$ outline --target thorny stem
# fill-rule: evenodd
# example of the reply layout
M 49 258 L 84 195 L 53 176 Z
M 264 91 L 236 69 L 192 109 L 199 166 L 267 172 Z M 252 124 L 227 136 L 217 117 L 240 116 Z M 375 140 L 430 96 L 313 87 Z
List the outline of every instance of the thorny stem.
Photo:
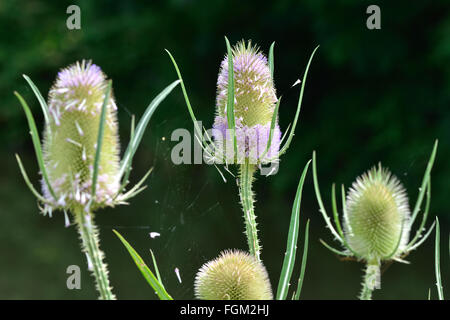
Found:
M 380 263 L 377 261 L 367 262 L 365 274 L 362 285 L 362 291 L 360 295 L 360 300 L 372 300 L 372 292 L 380 287 Z
M 246 158 L 244 163 L 240 167 L 240 176 L 239 191 L 244 213 L 245 229 L 246 234 L 250 253 L 260 262 L 260 246 L 257 233 L 257 229 L 256 216 L 254 212 L 254 198 L 252 189 L 253 175 L 256 168 L 254 164 L 249 164 L 248 158 Z
M 92 213 L 86 213 L 81 209 L 74 212 L 75 219 L 82 242 L 82 251 L 86 253 L 88 258 L 88 267 L 92 272 L 96 282 L 96 287 L 100 294 L 99 299 L 106 300 L 115 300 L 116 298 L 112 291 L 109 283 L 107 265 L 103 262 L 104 254 L 100 249 L 99 245 L 98 230 L 94 223 Z

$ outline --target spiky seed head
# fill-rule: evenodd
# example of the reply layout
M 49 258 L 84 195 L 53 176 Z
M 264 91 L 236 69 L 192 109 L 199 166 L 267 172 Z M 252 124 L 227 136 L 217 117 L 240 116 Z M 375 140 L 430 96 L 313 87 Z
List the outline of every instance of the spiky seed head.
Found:
M 351 248 L 366 261 L 379 261 L 397 257 L 404 249 L 408 241 L 410 228 L 409 224 L 410 212 L 406 191 L 398 179 L 380 164 L 361 176 L 354 182 L 347 195 L 346 210 L 344 217 L 344 228 L 346 240 Z
M 275 157 L 278 153 L 279 149 L 281 133 L 277 122 L 275 126 L 271 146 L 265 156 L 261 158 L 266 149 L 268 143 L 272 118 L 277 101 L 276 92 L 274 86 L 267 59 L 256 47 L 252 46 L 250 41 L 246 44 L 243 40 L 232 48 L 234 77 L 234 105 L 236 134 L 238 147 L 238 158 L 248 158 L 253 163 L 264 162 L 268 159 Z M 221 64 L 217 82 L 216 115 L 213 127 L 213 134 L 219 155 L 227 158 L 227 162 L 234 163 L 233 154 L 229 155 L 233 148 L 230 132 L 227 133 L 228 126 L 227 119 L 228 79 L 228 56 L 225 56 Z
M 108 83 L 105 75 L 97 65 L 83 60 L 61 70 L 49 94 L 48 106 L 51 117 L 45 128 L 43 144 L 44 160 L 50 183 L 58 199 L 54 199 L 44 181 L 42 182 L 44 196 L 55 207 L 69 210 L 84 209 L 91 199 L 92 181 L 101 112 Z M 98 177 L 95 194 L 90 204 L 90 210 L 113 204 L 113 197 L 119 189 L 118 173 L 119 169 L 119 142 L 116 111 L 117 107 L 111 93 L 106 109 L 106 118 L 98 172 Z
M 196 298 L 204 300 L 269 300 L 273 299 L 272 291 L 267 272 L 263 264 L 247 253 L 237 250 L 228 250 L 222 252 L 219 257 L 204 264 L 200 269 L 196 276 L 195 283 L 195 292 Z

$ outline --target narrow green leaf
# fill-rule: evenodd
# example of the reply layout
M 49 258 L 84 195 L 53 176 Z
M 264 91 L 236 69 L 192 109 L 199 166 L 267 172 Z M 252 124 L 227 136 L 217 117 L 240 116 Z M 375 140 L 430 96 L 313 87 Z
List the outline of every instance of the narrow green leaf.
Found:
M 152 257 L 153 264 L 155 269 L 156 276 L 159 282 L 164 289 L 164 286 L 162 282 L 161 275 L 160 277 L 159 269 L 157 265 L 155 257 L 153 252 L 150 248 L 150 252 Z
M 23 75 L 23 76 L 30 86 L 35 95 L 39 102 L 42 109 L 44 115 L 45 121 L 47 124 L 49 123 L 50 115 L 48 107 L 45 100 L 37 87 L 33 82 L 27 75 Z
M 297 288 L 294 299 L 299 300 L 302 287 L 304 279 L 304 277 L 306 266 L 308 249 L 309 235 L 309 218 L 308 220 L 305 229 L 305 234 L 304 247 L 302 259 L 300 275 L 298 282 Z
M 308 71 L 314 55 L 317 50 L 319 47 L 318 45 L 313 51 L 306 67 L 302 82 L 301 87 L 298 103 L 296 114 L 288 137 L 286 142 L 282 148 L 281 149 L 279 155 L 281 155 L 285 153 L 289 147 L 289 146 L 294 135 L 294 133 L 298 119 L 301 107 L 306 80 Z
M 153 99 L 145 111 L 136 128 L 134 132 L 133 136 L 128 145 L 123 158 L 121 162 L 119 173 L 119 177 L 122 178 L 125 173 L 131 169 L 132 160 L 137 149 L 142 139 L 145 130 L 154 112 L 159 105 L 167 96 L 182 80 L 177 80 L 165 88 L 158 96 Z
M 93 172 L 92 182 L 91 197 L 92 202 L 95 198 L 97 181 L 98 179 L 98 173 L 99 169 L 101 152 L 103 141 L 104 132 L 104 128 L 106 120 L 107 107 L 109 100 L 112 83 L 112 81 L 110 80 L 106 89 L 105 94 L 105 98 L 102 107 L 100 117 L 99 127 L 97 139 L 96 154 L 95 153 Z
M 311 161 L 308 161 L 303 170 L 298 186 L 292 210 L 290 223 L 288 235 L 286 253 L 284 259 L 278 287 L 276 299 L 279 300 L 285 300 L 287 296 L 289 288 L 289 282 L 290 282 L 294 266 L 297 247 L 299 229 L 300 209 L 302 195 L 302 191 L 305 178 Z
M 32 114 L 26 102 L 18 92 L 14 92 L 14 93 L 20 102 L 25 112 L 30 130 L 31 135 L 36 156 L 38 162 L 39 168 L 49 191 L 55 200 L 57 200 L 57 198 L 52 187 L 49 182 L 48 177 L 44 163 L 41 145 L 39 136 L 35 122 Z
M 275 42 L 273 42 L 270 47 L 269 52 L 269 60 L 268 58 L 269 63 L 269 67 L 271 75 L 272 81 L 274 78 L 274 48 Z
M 158 280 L 147 266 L 143 260 L 139 255 L 127 241 L 115 230 L 113 231 L 117 236 L 128 251 L 130 255 L 133 259 L 138 268 L 151 287 L 155 290 L 155 292 L 161 300 L 174 300 L 166 291 L 164 287 Z
M 233 140 L 235 159 L 238 156 L 237 151 L 237 147 L 236 130 L 235 126 L 234 103 L 234 76 L 233 55 L 232 50 L 228 39 L 225 37 L 226 44 L 227 48 L 228 64 L 228 82 L 227 105 L 227 117 L 228 127 L 231 131 L 232 135 L 232 142 Z
M 430 174 L 433 166 L 437 150 L 438 144 L 438 140 L 436 140 L 429 160 L 427 166 L 422 182 L 417 200 L 411 217 L 410 225 L 412 226 L 419 212 L 428 182 L 430 178 Z
M 437 217 L 436 216 L 436 220 L 435 241 L 435 267 L 436 283 L 439 299 L 440 300 L 444 300 L 443 288 L 442 283 L 441 277 L 440 262 L 440 230 L 439 221 Z

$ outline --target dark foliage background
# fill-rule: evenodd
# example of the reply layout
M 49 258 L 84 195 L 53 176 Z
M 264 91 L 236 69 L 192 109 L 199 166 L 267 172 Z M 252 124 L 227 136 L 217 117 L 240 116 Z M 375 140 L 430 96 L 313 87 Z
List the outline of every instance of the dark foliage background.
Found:
M 62 213 L 50 219 L 39 215 L 36 202 L 24 183 L 14 158 L 15 152 L 20 154 L 34 183 L 38 185 L 38 171 L 25 117 L 12 91 L 18 90 L 30 104 L 41 129 L 43 120 L 37 101 L 21 75 L 28 74 L 46 96 L 59 69 L 83 58 L 92 59 L 112 79 L 119 110 L 121 141 L 124 149 L 129 135 L 131 113 L 139 117 L 156 94 L 177 77 L 164 48 L 171 51 L 179 63 L 197 116 L 208 127 L 213 121 L 216 76 L 225 51 L 224 34 L 233 42 L 250 38 L 266 52 L 275 40 L 275 77 L 278 93 L 284 96 L 279 119 L 285 129 L 294 116 L 299 88 L 291 86 L 303 73 L 308 58 L 316 44 L 321 46 L 310 69 L 299 126 L 289 152 L 283 157 L 278 175 L 259 179 L 255 185 L 258 200 L 256 204 L 265 264 L 276 289 L 283 257 L 291 208 L 301 171 L 315 149 L 318 153 L 318 168 L 322 191 L 328 205 L 332 182 L 351 184 L 355 177 L 380 161 L 404 182 L 413 206 L 434 140 L 439 138 L 439 149 L 432 175 L 432 195 L 431 218 L 439 216 L 442 226 L 442 267 L 444 286 L 450 286 L 448 245 L 450 214 L 448 198 L 450 142 L 450 4 L 446 1 L 418 1 L 372 2 L 344 0 L 274 1 L 270 3 L 232 0 L 204 1 L 173 0 L 167 1 L 21 1 L 1 0 L 0 5 L 0 262 L 0 299 L 95 299 L 96 294 L 74 227 L 65 229 Z M 175 165 L 170 161 L 171 133 L 176 128 L 193 128 L 179 87 L 156 111 L 136 156 L 132 180 L 137 181 L 151 165 L 155 168 L 146 191 L 132 200 L 130 205 L 101 211 L 97 218 L 115 292 L 120 299 L 154 299 L 155 295 L 111 230 L 118 229 L 151 264 L 149 248 L 155 252 L 167 289 L 176 298 L 192 299 L 194 275 L 200 266 L 226 248 L 246 248 L 237 188 L 233 178 L 224 183 L 213 166 L 201 165 Z M 302 297 L 306 299 L 354 299 L 358 295 L 363 266 L 355 262 L 342 262 L 319 244 L 319 237 L 333 242 L 319 214 L 312 184 L 312 175 L 307 175 L 301 215 L 302 229 L 307 219 L 311 219 L 311 244 Z M 412 265 L 394 264 L 382 277 L 382 289 L 374 293 L 376 299 L 424 299 L 430 287 L 432 297 L 436 297 L 434 270 L 434 242 L 432 238 L 407 258 Z M 66 268 L 73 263 L 82 267 L 82 291 L 66 289 Z M 69 31 L 66 27 L 66 6 L 75 3 L 81 7 L 82 30 Z M 370 3 L 381 6 L 382 30 L 369 31 L 366 27 L 366 8 Z M 151 239 L 147 234 L 152 231 L 160 232 L 162 237 Z M 174 271 L 178 266 L 183 282 L 179 284 Z

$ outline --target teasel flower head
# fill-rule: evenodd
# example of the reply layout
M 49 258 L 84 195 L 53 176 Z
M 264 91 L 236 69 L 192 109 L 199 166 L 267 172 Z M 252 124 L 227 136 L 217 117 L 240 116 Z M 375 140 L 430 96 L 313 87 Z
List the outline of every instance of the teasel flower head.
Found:
M 280 148 L 281 132 L 276 119 L 276 121 L 269 149 L 268 148 L 272 118 L 276 110 L 277 97 L 267 58 L 261 53 L 257 47 L 251 45 L 250 41 L 246 44 L 243 40 L 232 49 L 232 55 L 234 79 L 234 108 L 237 149 L 237 159 L 249 158 L 250 163 L 254 164 L 267 162 L 267 160 L 276 157 Z M 228 56 L 225 56 L 221 64 L 217 82 L 216 115 L 213 127 L 213 135 L 216 147 L 216 156 L 225 158 L 227 163 L 234 163 L 233 142 L 227 121 L 227 112 L 229 77 Z
M 258 261 L 250 254 L 237 250 L 229 250 L 221 253 L 219 257 L 206 263 L 202 266 L 197 274 L 195 281 L 195 292 L 196 298 L 204 300 L 269 300 L 273 299 L 272 291 L 267 272 L 262 263 Z
M 437 152 L 438 141 L 436 140 L 424 174 L 417 199 L 411 214 L 409 207 L 409 203 L 406 191 L 398 179 L 380 164 L 356 179 L 346 196 L 344 185 L 341 189 L 343 217 L 343 228 L 340 223 L 336 198 L 335 185 L 332 186 L 332 207 L 335 227 L 331 221 L 324 207 L 318 183 L 316 163 L 316 153 L 313 151 L 313 176 L 315 191 L 320 210 L 327 227 L 338 242 L 343 246 L 345 250 L 338 250 L 321 240 L 322 244 L 333 253 L 350 258 L 354 258 L 367 264 L 360 299 L 366 300 L 371 299 L 373 289 L 379 288 L 381 272 L 380 267 L 382 262 L 390 261 L 407 262 L 403 259 L 412 251 L 418 248 L 430 235 L 434 227 L 435 223 L 425 232 L 425 228 L 431 201 L 431 172 Z M 411 229 L 422 208 L 423 199 L 426 199 L 419 227 L 410 240 Z
M 344 219 L 344 233 L 348 245 L 366 261 L 380 261 L 389 258 L 399 257 L 406 247 L 409 238 L 410 228 L 410 210 L 406 191 L 398 179 L 380 164 L 361 176 L 354 182 L 347 195 L 346 207 Z
M 103 137 L 98 167 L 98 176 L 95 194 L 91 194 L 94 170 L 102 108 L 108 83 L 105 75 L 97 65 L 83 60 L 61 70 L 49 94 L 48 108 L 50 116 L 44 132 L 43 149 L 44 163 L 47 170 L 49 182 L 56 196 L 56 201 L 44 180 L 42 181 L 44 198 L 56 208 L 60 207 L 73 211 L 80 207 L 84 208 L 89 202 L 91 211 L 101 207 L 114 204 L 114 197 L 119 189 L 119 141 L 116 111 L 117 107 L 112 94 L 107 101 Z
M 116 103 L 111 93 L 111 80 L 107 80 L 105 75 L 97 65 L 83 60 L 61 70 L 49 93 L 48 105 L 39 90 L 28 76 L 23 75 L 40 103 L 45 121 L 42 146 L 34 118 L 28 104 L 18 92 L 14 93 L 25 111 L 42 180 L 43 196 L 34 188 L 18 155 L 15 156 L 26 184 L 39 201 L 42 214 L 51 216 L 54 210 L 90 213 L 101 207 L 123 204 L 146 188 L 143 184 L 151 172 L 151 168 L 138 183 L 126 191 L 133 158 L 153 113 L 158 106 L 165 98 L 181 81 L 178 80 L 169 85 L 150 102 L 134 131 L 134 116 L 132 117 L 131 138 L 121 161 L 119 161 L 119 144 Z M 66 226 L 71 225 L 66 214 Z

